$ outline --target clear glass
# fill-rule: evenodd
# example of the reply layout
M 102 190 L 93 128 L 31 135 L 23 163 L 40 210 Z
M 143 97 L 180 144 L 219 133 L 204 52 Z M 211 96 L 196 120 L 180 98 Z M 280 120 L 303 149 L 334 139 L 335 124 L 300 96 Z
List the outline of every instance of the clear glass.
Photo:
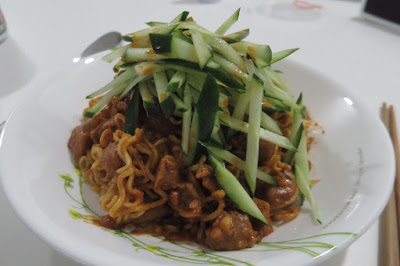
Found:
M 3 14 L 1 10 L 1 7 L 0 9 L 0 43 L 2 43 L 7 37 L 7 25 Z

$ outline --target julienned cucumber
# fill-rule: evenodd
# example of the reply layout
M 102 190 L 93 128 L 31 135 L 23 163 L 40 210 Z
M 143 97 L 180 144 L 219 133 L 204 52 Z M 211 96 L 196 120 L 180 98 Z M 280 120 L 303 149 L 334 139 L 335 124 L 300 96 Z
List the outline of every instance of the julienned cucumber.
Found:
M 261 128 L 259 129 L 260 133 L 260 139 L 262 139 L 266 141 L 268 141 L 286 149 L 296 151 L 296 149 L 290 141 L 286 137 L 279 135 L 267 130 Z M 244 133 L 248 133 L 249 125 L 247 122 L 241 121 L 237 119 L 230 117 L 225 113 L 221 112 L 219 118 L 220 116 L 220 121 L 225 125 L 237 131 L 240 131 Z
M 133 135 L 137 122 L 137 108 L 141 99 L 148 118 L 159 120 L 161 110 L 165 117 L 174 116 L 182 119 L 182 147 L 184 164 L 188 166 L 193 164 L 208 151 L 209 160 L 214 166 L 218 180 L 229 197 L 244 211 L 266 223 L 265 219 L 246 191 L 226 168 L 220 159 L 230 163 L 244 171 L 250 194 L 254 194 L 256 187 L 256 178 L 275 185 L 277 180 L 258 169 L 258 153 L 260 139 L 273 143 L 287 151 L 284 161 L 294 167 L 299 188 L 311 204 L 315 217 L 318 218 L 317 208 L 310 189 L 310 178 L 307 160 L 306 138 L 302 119 L 307 119 L 301 94 L 297 102 L 289 92 L 290 87 L 281 74 L 272 68 L 272 64 L 288 56 L 298 49 L 289 49 L 277 52 L 272 52 L 269 45 L 243 41 L 249 34 L 249 28 L 229 34 L 225 34 L 239 18 L 240 9 L 223 22 L 214 32 L 199 25 L 184 11 L 169 22 L 148 22 L 149 27 L 124 36 L 123 38 L 128 44 L 111 52 L 103 58 L 107 63 L 119 59 L 113 69 L 117 73 L 112 81 L 87 97 L 92 98 L 104 94 L 102 98 L 86 112 L 85 116 L 90 118 L 97 114 L 114 97 L 125 98 L 132 89 L 133 91 L 126 116 L 126 130 Z M 224 148 L 238 130 L 247 134 L 246 158 L 242 160 Z M 278 124 L 272 117 L 274 112 L 285 112 L 293 115 L 293 123 L 289 139 L 283 136 Z M 199 146 L 199 142 L 209 143 Z M 216 144 L 212 148 L 208 144 Z
M 241 210 L 245 212 L 264 223 L 264 224 L 269 225 L 263 214 L 243 187 L 236 178 L 229 170 L 225 168 L 222 161 L 219 160 L 212 155 L 209 154 L 208 158 L 214 169 L 216 177 L 218 182 L 225 192 L 229 197 Z
M 200 143 L 211 153 L 215 156 L 233 165 L 242 170 L 245 170 L 246 164 L 245 162 L 235 155 L 230 152 L 226 150 L 211 144 L 203 142 Z M 270 175 L 258 169 L 257 168 L 256 177 L 265 182 L 273 185 L 277 185 L 278 184 L 274 178 Z
M 165 116 L 165 117 L 169 117 L 175 110 L 175 104 L 170 94 L 166 91 L 167 89 L 168 81 L 166 75 L 164 71 L 163 71 L 158 72 L 153 74 L 156 88 L 159 102 L 162 110 Z

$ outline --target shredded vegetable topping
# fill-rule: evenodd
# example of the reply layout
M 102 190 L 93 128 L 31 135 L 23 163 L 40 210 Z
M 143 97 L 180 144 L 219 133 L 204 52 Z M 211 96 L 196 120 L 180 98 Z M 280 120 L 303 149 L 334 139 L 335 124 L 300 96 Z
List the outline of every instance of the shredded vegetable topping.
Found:
M 182 138 L 181 145 L 186 167 L 195 164 L 202 155 L 206 155 L 213 168 L 220 186 L 240 209 L 264 223 L 268 224 L 252 198 L 256 190 L 257 179 L 275 186 L 280 184 L 273 177 L 260 169 L 259 162 L 260 140 L 272 143 L 286 152 L 284 162 L 294 168 L 296 182 L 302 194 L 310 202 L 315 219 L 319 221 L 317 206 L 312 194 L 307 154 L 307 143 L 303 120 L 306 119 L 302 95 L 296 100 L 289 92 L 290 87 L 279 72 L 273 69 L 272 64 L 292 54 L 297 48 L 273 52 L 269 46 L 242 40 L 250 34 L 248 29 L 226 34 L 239 17 L 240 8 L 214 31 L 203 28 L 190 17 L 186 11 L 181 13 L 169 23 L 157 22 L 148 22 L 149 27 L 139 31 L 125 35 L 123 38 L 128 44 L 113 51 L 102 59 L 108 62 L 119 60 L 114 66 L 115 78 L 103 87 L 87 96 L 88 99 L 104 94 L 102 98 L 85 113 L 86 118 L 92 118 L 103 109 L 114 96 L 119 95 L 120 100 L 130 94 L 129 104 L 125 116 L 125 132 L 133 135 L 138 124 L 138 105 L 143 105 L 148 119 L 160 120 L 159 109 L 165 118 L 178 117 L 182 122 Z M 241 159 L 226 149 L 227 142 L 239 132 L 247 134 L 247 143 L 245 159 Z M 289 136 L 285 136 L 272 115 L 277 112 L 289 113 L 294 118 Z M 225 162 L 234 165 L 245 172 L 246 189 L 227 168 Z

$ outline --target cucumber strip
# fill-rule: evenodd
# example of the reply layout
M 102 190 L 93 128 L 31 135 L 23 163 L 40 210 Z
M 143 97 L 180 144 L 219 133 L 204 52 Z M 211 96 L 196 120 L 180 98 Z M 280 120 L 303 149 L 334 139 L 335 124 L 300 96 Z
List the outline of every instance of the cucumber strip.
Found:
M 226 33 L 238 19 L 239 18 L 240 8 L 239 8 L 219 27 L 215 32 L 216 33 L 222 35 Z
M 205 36 L 205 39 L 211 46 L 215 51 L 222 55 L 229 61 L 233 63 L 239 67 L 242 71 L 246 71 L 246 67 L 243 59 L 242 58 L 236 51 L 233 47 L 223 40 L 217 37 L 209 36 Z
M 306 137 L 305 130 L 303 130 L 300 141 L 298 151 L 295 156 L 295 170 L 296 182 L 300 190 L 304 195 L 309 202 L 311 206 L 313 215 L 317 222 L 320 223 L 319 214 L 317 204 L 314 198 L 311 190 L 310 181 L 310 177 L 308 164 L 307 151 L 307 141 Z
M 276 121 L 267 114 L 263 112 L 261 114 L 261 126 L 265 129 L 270 131 L 276 134 L 283 136 L 283 134 L 279 126 Z
M 132 92 L 131 99 L 130 99 L 126 109 L 125 116 L 124 132 L 130 134 L 130 135 L 134 135 L 138 124 L 139 108 L 139 92 L 137 88 Z
M 270 48 L 269 45 L 262 45 L 249 42 L 245 41 L 241 41 L 231 44 L 231 45 L 236 51 L 244 55 L 249 54 L 253 60 L 254 61 L 256 62 L 257 66 L 261 68 L 267 66 L 271 64 L 272 57 L 272 53 Z
M 179 71 L 177 71 L 172 77 L 169 82 L 167 88 L 167 92 L 176 92 L 186 81 L 186 76 L 185 72 Z
M 233 63 L 227 60 L 223 57 L 222 56 L 215 53 L 213 55 L 213 61 L 221 65 L 222 69 L 236 77 L 241 79 L 243 81 L 247 79 L 248 75 Z
M 117 48 L 119 49 L 114 50 L 108 54 L 102 57 L 101 59 L 109 63 L 110 63 L 118 58 L 119 58 L 124 54 L 126 49 L 131 45 L 129 44 L 122 47 Z
M 175 104 L 170 94 L 171 93 L 166 92 L 166 90 L 168 83 L 167 77 L 164 71 L 163 71 L 158 72 L 153 74 L 159 102 L 162 110 L 166 118 L 168 118 L 175 110 Z
M 218 37 L 222 36 L 221 35 L 214 33 L 202 27 L 194 22 L 190 21 L 185 21 L 187 22 L 180 23 L 180 25 L 176 28 L 179 29 L 187 29 L 191 31 L 197 31 L 204 35 Z
M 201 89 L 204 83 L 205 79 L 206 76 L 198 75 L 190 73 L 189 73 L 185 76 L 187 76 L 187 83 L 194 88 L 199 91 L 201 91 Z
M 123 61 L 129 63 L 129 62 L 146 61 L 155 61 L 155 60 L 167 58 L 166 56 L 160 54 L 156 54 L 154 50 L 151 48 L 127 48 L 123 56 Z
M 139 89 L 141 97 L 143 101 L 143 105 L 145 110 L 148 117 L 158 121 L 160 118 L 157 106 L 147 86 L 146 82 L 140 82 L 139 85 Z
M 286 137 L 282 136 L 279 135 L 267 130 L 260 128 L 260 139 L 262 139 L 266 141 L 268 141 L 288 150 L 292 150 L 296 151 L 296 149 L 290 141 Z M 221 112 L 219 118 L 220 116 L 220 121 L 227 126 L 235 130 L 240 131 L 244 133 L 248 133 L 249 126 L 248 123 L 242 121 L 231 117 L 226 114 Z
M 272 81 L 275 85 L 283 90 L 288 91 L 290 90 L 290 86 L 287 81 L 282 78 L 280 74 L 270 69 L 266 69 Z
M 249 29 L 244 29 L 244 30 L 229 34 L 222 37 L 220 38 L 222 39 L 228 43 L 231 44 L 239 41 L 244 39 L 245 38 L 249 35 L 250 31 Z
M 187 156 L 189 152 L 189 139 L 191 122 L 192 112 L 192 107 L 191 109 L 192 103 L 192 98 L 190 89 L 188 84 L 186 84 L 184 88 L 184 103 L 186 106 L 190 106 L 190 107 L 187 111 L 183 113 L 182 124 L 182 143 L 181 145 L 183 153 Z
M 110 90 L 115 87 L 120 85 L 126 82 L 131 79 L 136 78 L 137 74 L 136 76 L 135 70 L 134 68 L 130 68 L 128 69 L 120 75 L 119 75 L 109 83 L 98 90 L 94 92 L 87 96 L 86 95 L 86 99 L 91 99 L 104 93 Z
M 184 11 L 181 13 L 170 22 L 172 23 L 184 21 L 186 21 L 187 17 L 188 17 L 189 13 L 188 11 Z
M 210 143 L 211 142 L 215 143 L 218 147 L 223 148 L 225 144 L 225 138 L 222 138 L 220 137 L 224 135 L 219 133 L 222 131 L 220 130 L 221 128 L 218 116 L 218 114 L 217 112 L 215 122 L 210 139 Z
M 220 108 L 224 108 L 228 107 L 229 101 L 228 103 L 229 99 L 228 96 L 224 94 L 220 93 L 219 96 L 219 100 L 218 105 Z
M 295 167 L 298 167 L 303 172 L 305 179 L 305 180 L 309 187 L 311 187 L 308 159 L 307 152 L 307 143 L 306 132 L 304 127 L 302 123 L 301 125 L 302 126 L 298 129 L 302 131 L 298 147 L 298 151 L 295 156 Z
M 198 100 L 196 104 L 196 108 L 199 116 L 199 133 L 198 140 L 207 140 L 211 135 L 215 122 L 216 114 L 218 110 L 219 92 L 218 86 L 214 78 L 209 74 L 208 74 L 205 81 L 201 92 Z
M 169 23 L 167 24 L 163 24 L 152 27 L 146 28 L 133 33 L 127 34 L 124 36 L 130 37 L 134 42 L 136 39 L 140 39 L 144 37 L 146 38 L 151 33 L 169 34 L 180 24 L 178 23 Z
M 171 93 L 170 96 L 171 96 L 173 101 L 175 105 L 175 110 L 182 112 L 186 112 L 190 107 L 185 104 L 180 100 L 178 96 L 177 96 L 173 93 Z
M 256 171 L 258 166 L 259 148 L 260 130 L 262 107 L 262 101 L 263 93 L 264 89 L 262 85 L 255 80 L 253 72 L 254 66 L 253 62 L 249 60 L 247 65 L 252 66 L 247 68 L 250 75 L 251 73 L 254 78 L 250 81 L 249 102 L 249 108 L 248 131 L 247 137 L 246 160 L 245 177 L 250 190 L 251 195 L 254 195 L 256 187 Z
M 221 159 L 229 163 L 242 170 L 245 170 L 246 164 L 246 162 L 242 160 L 238 157 L 232 153 L 222 148 L 217 147 L 211 144 L 203 142 L 200 142 L 212 155 Z M 269 184 L 275 185 L 279 185 L 278 184 L 274 177 L 264 172 L 257 168 L 256 176 L 261 180 Z
M 292 48 L 294 49 L 289 49 L 273 53 L 272 56 L 271 64 L 281 60 L 286 57 L 298 50 L 300 48 Z
M 188 73 L 196 74 L 205 78 L 206 74 L 206 73 L 200 71 L 200 69 L 198 63 L 180 59 L 161 59 L 154 62 L 155 64 L 164 66 L 166 68 L 170 68 L 174 69 L 178 71 L 182 71 Z
M 113 70 L 116 74 L 117 73 L 119 72 L 120 68 L 121 65 L 125 64 L 125 62 L 121 60 L 120 60 L 114 65 Z
M 173 35 L 175 37 L 176 37 L 183 40 L 184 41 L 189 42 L 187 43 L 193 44 L 193 43 L 192 39 L 187 36 L 186 35 L 181 32 L 183 31 L 178 30 L 176 31 L 174 31 L 170 34 Z
M 303 96 L 302 92 L 301 92 L 296 102 L 298 104 L 299 108 L 299 113 L 300 113 L 302 118 L 308 120 L 308 118 L 306 112 L 306 107 L 304 105 L 302 100 Z
M 231 75 L 224 70 L 222 69 L 217 69 L 210 67 L 207 65 L 204 69 L 204 71 L 209 73 L 213 75 L 216 79 L 224 84 L 224 85 L 233 89 L 238 93 L 244 93 L 246 90 L 245 86 Z
M 198 101 L 200 95 L 200 91 L 199 91 L 190 85 L 189 85 L 191 93 L 192 98 L 192 102 L 195 104 L 197 104 L 197 100 Z
M 119 100 L 122 100 L 128 92 L 134 88 L 138 83 L 147 79 L 150 78 L 151 75 L 146 75 L 148 76 L 138 76 L 130 82 L 126 88 L 121 94 L 119 98 Z
M 149 34 L 153 33 L 169 35 L 178 25 L 178 23 L 172 23 L 174 24 L 169 24 L 161 25 L 154 27 L 148 29 L 147 33 L 141 33 L 135 36 L 131 37 L 132 41 L 130 46 L 133 48 L 147 48 L 151 46 L 151 43 L 149 38 Z
M 126 70 L 126 69 L 134 67 L 135 63 L 124 63 L 121 59 L 120 63 L 116 64 L 113 69 L 114 71 L 114 72 L 118 73 L 121 70 Z
M 191 34 L 195 51 L 197 55 L 199 61 L 200 69 L 203 69 L 207 64 L 212 57 L 212 55 L 208 47 L 208 46 L 200 32 L 195 31 L 191 31 Z
M 217 180 L 219 184 L 224 190 L 231 200 L 243 211 L 267 225 L 269 225 L 263 214 L 243 187 L 237 179 L 229 170 L 225 168 L 224 164 L 219 160 L 210 154 L 208 157 L 210 162 L 214 169 Z
M 293 135 L 293 136 L 291 139 L 292 144 L 298 149 L 302 134 L 303 134 L 304 128 L 303 124 L 301 122 L 299 129 L 298 127 L 296 131 L 291 131 L 294 132 Z M 283 162 L 287 164 L 292 165 L 293 159 L 296 153 L 297 152 L 292 151 L 288 151 L 285 157 Z M 293 126 L 292 129 L 293 130 Z
M 158 61 L 145 61 L 140 63 L 139 63 L 134 66 L 134 69 L 137 75 L 142 76 L 146 76 L 150 74 L 162 71 L 164 71 L 166 68 L 167 67 L 157 64 L 154 63 Z
M 147 25 L 151 27 L 162 25 L 168 24 L 164 22 L 149 21 L 151 22 L 146 22 Z
M 298 106 L 294 98 L 287 92 L 274 85 L 269 76 L 269 71 L 265 68 L 261 69 L 256 69 L 255 72 L 258 77 L 262 80 L 264 84 L 264 88 L 266 89 L 266 94 L 282 101 L 283 103 L 292 108 L 298 108 Z
M 152 96 L 157 99 L 158 95 L 157 96 L 157 91 L 155 87 L 154 80 L 150 80 L 146 82 L 147 87 Z
M 127 82 L 125 82 L 123 83 L 118 85 L 114 88 L 111 90 L 105 95 L 94 105 L 84 114 L 85 117 L 90 118 L 94 117 L 114 96 L 119 94 L 126 88 Z
M 149 38 L 152 46 L 156 54 L 161 54 L 159 53 L 168 54 L 168 58 L 176 58 L 194 62 L 198 62 L 198 59 L 196 55 L 194 45 L 191 44 L 181 39 L 176 37 L 169 34 L 164 34 L 152 33 L 154 34 L 149 34 Z
M 198 142 L 199 124 L 199 117 L 198 113 L 197 108 L 195 108 L 193 114 L 191 125 L 190 132 L 189 146 L 188 155 L 184 157 L 184 165 L 188 166 L 193 164 L 193 162 L 197 149 Z
M 195 49 L 194 45 L 174 36 L 172 36 L 171 43 L 171 50 L 170 55 L 171 57 L 185 60 L 198 63 L 199 59 L 197 58 Z
M 169 34 L 150 33 L 149 35 L 149 39 L 153 48 L 154 52 L 158 54 L 166 53 L 170 53 L 171 51 L 171 44 L 173 36 Z
M 247 109 L 248 111 L 249 99 L 249 93 L 245 92 L 247 93 L 244 93 L 239 96 L 233 111 L 232 116 L 232 117 L 241 121 L 243 122 L 245 114 Z M 229 128 L 227 135 L 227 139 L 230 140 L 236 133 L 236 131 L 231 128 Z

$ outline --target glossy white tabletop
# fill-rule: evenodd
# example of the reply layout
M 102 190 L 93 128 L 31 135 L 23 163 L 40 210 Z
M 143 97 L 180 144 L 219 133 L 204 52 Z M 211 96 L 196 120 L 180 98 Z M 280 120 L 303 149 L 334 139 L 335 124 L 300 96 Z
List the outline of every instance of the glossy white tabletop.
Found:
M 124 33 L 131 32 L 144 26 L 143 22 L 151 20 L 166 20 L 183 10 L 189 10 L 194 16 L 209 11 L 210 15 L 214 9 L 225 9 L 221 21 L 239 7 L 242 7 L 240 26 L 251 28 L 246 18 L 257 17 L 250 21 L 265 24 L 265 34 L 269 36 L 269 43 L 273 49 L 284 49 L 294 47 L 302 48 L 293 58 L 320 71 L 347 87 L 359 91 L 378 116 L 380 104 L 384 101 L 397 106 L 400 102 L 400 71 L 398 65 L 400 61 L 400 34 L 364 21 L 359 18 L 361 3 L 350 1 L 313 1 L 323 6 L 322 10 L 305 16 L 301 14 L 293 19 L 284 18 L 284 15 L 275 13 L 281 3 L 291 3 L 284 0 L 172 0 L 168 1 L 162 0 L 137 1 L 127 0 L 110 1 L 102 0 L 77 0 L 61 1 L 39 0 L 32 1 L 10 0 L 2 0 L 0 5 L 8 23 L 9 38 L 0 45 L 0 122 L 6 119 L 27 91 L 37 83 L 47 78 L 64 65 L 72 62 L 88 44 L 104 33 L 116 30 Z M 0 265 L 76 265 L 76 263 L 65 257 L 34 236 L 17 218 L 0 189 Z M 378 220 L 369 230 L 347 249 L 324 264 L 329 266 L 338 265 L 350 266 L 357 265 L 378 266 L 379 232 Z M 211 28 L 204 17 L 197 19 Z M 252 40 L 257 42 L 257 36 L 252 35 Z

